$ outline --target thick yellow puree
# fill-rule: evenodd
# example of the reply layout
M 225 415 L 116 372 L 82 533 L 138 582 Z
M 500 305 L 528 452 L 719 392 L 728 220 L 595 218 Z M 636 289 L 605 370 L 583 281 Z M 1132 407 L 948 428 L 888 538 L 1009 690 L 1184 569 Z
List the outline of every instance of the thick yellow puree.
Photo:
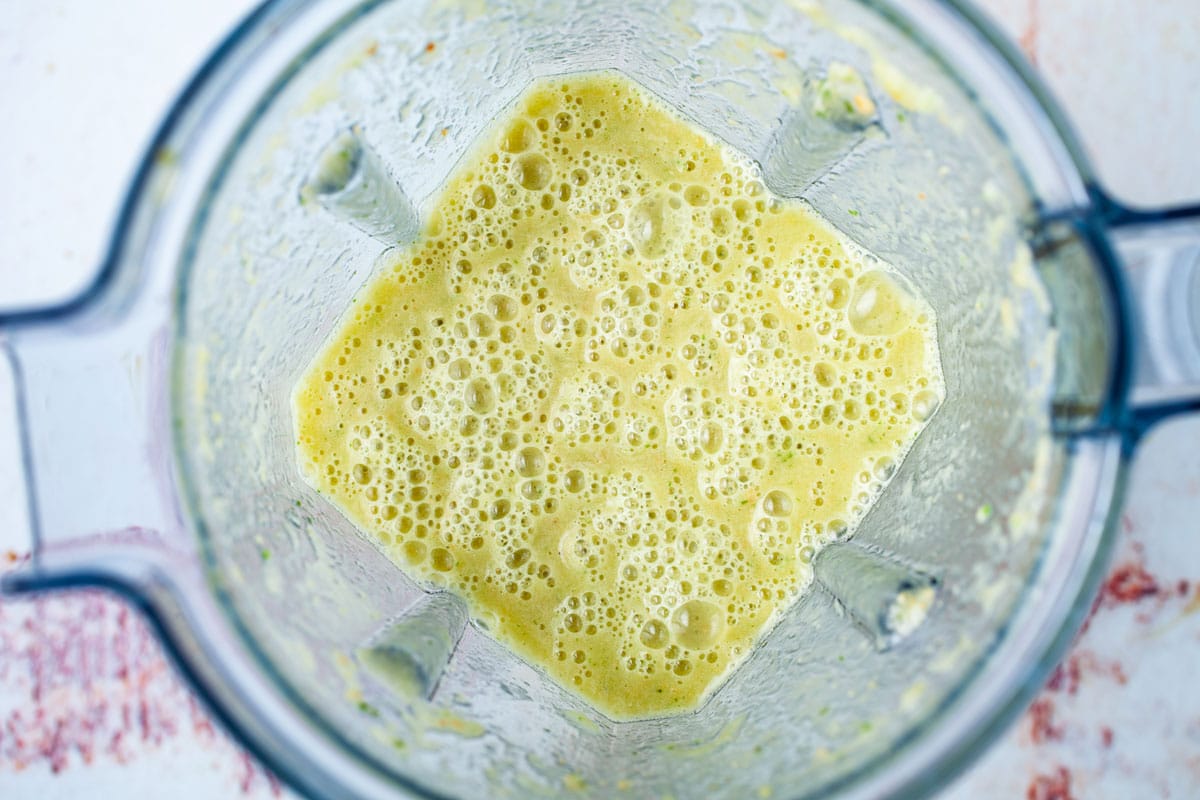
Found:
M 853 530 L 942 398 L 932 310 L 897 281 L 888 267 L 856 248 L 806 206 L 770 196 L 751 163 L 618 75 L 603 73 L 546 80 L 529 89 L 451 174 L 418 239 L 367 285 L 296 388 L 294 400 L 298 459 L 308 480 L 373 537 L 409 575 L 464 596 L 475 618 L 506 645 L 615 719 L 693 709 L 747 653 L 780 611 L 809 586 L 813 556 L 822 545 Z

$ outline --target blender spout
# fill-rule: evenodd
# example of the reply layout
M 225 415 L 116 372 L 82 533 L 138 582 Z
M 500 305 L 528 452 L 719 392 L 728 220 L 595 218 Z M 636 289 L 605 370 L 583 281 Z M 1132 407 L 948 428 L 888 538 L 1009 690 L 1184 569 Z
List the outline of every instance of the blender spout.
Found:
M 387 687 L 407 700 L 430 699 L 464 632 L 467 619 L 467 610 L 462 600 L 450 593 L 442 591 L 423 595 L 397 619 L 377 634 L 370 643 L 358 651 L 358 658 L 368 672 Z
M 879 650 L 886 650 L 913 633 L 927 618 L 935 600 L 939 583 L 936 577 L 903 563 L 893 555 L 850 541 L 831 543 L 820 552 L 814 562 L 815 581 L 825 589 L 873 641 Z
M 383 161 L 364 139 L 362 127 L 355 125 L 341 133 L 321 150 L 311 174 L 300 190 L 300 203 L 305 204 L 314 200 L 336 217 L 353 225 L 369 235 L 387 244 L 395 244 L 410 240 L 416 235 L 419 225 L 417 213 L 403 190 L 392 177 Z

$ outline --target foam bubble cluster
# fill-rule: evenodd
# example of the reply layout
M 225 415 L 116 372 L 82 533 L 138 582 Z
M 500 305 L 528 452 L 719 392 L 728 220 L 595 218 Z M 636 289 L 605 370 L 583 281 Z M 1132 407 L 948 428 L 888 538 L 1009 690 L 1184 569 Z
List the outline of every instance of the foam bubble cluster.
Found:
M 778 612 L 810 583 L 812 557 L 825 543 L 848 534 L 871 504 L 943 397 L 932 312 L 885 265 L 852 246 L 805 206 L 769 196 L 752 163 L 678 118 L 637 87 L 609 73 L 544 82 L 530 89 L 451 176 L 418 242 L 365 289 L 295 392 L 298 445 L 304 472 L 415 577 L 458 591 L 494 634 L 614 717 L 644 716 L 692 707 L 744 656 Z

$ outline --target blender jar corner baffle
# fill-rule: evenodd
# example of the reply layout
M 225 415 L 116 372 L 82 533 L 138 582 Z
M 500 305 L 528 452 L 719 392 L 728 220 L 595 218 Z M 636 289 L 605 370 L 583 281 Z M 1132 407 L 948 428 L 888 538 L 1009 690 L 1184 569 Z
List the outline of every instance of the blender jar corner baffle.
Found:
M 524 797 L 544 795 L 717 797 L 918 795 L 954 774 L 1018 712 L 1074 633 L 1102 571 L 1125 460 L 1145 428 L 1167 415 L 1200 408 L 1200 209 L 1129 211 L 1103 195 L 1050 98 L 991 27 L 959 3 L 924 0 L 549 2 L 274 0 L 257 9 L 215 52 L 170 111 L 132 184 L 103 267 L 88 292 L 58 307 L 4 312 L 0 322 L 16 381 L 33 531 L 32 560 L 3 580 L 11 593 L 82 584 L 112 587 L 146 610 L 180 665 L 214 709 L 272 768 L 313 797 Z M 861 246 L 892 263 L 936 310 L 947 397 L 852 541 L 826 551 L 811 589 L 696 714 L 620 724 L 607 719 L 497 644 L 446 595 L 421 591 L 298 474 L 288 400 L 297 377 L 381 257 L 410 238 L 429 199 L 478 133 L 536 76 L 616 69 L 760 164 L 771 191 L 804 200 Z M 834 74 L 854 74 L 871 97 L 869 113 L 828 116 L 812 103 Z M 901 625 L 890 611 L 921 591 L 936 596 L 924 617 Z

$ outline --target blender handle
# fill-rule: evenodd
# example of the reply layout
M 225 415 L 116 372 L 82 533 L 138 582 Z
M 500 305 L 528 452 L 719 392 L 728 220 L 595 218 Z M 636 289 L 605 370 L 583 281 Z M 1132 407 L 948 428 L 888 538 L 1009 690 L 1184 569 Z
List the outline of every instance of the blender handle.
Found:
M 1136 440 L 1156 423 L 1176 415 L 1200 411 L 1200 204 L 1157 210 L 1133 210 L 1100 193 L 1097 199 L 1129 291 L 1128 300 L 1136 322 L 1133 346 L 1136 367 L 1131 379 L 1126 430 Z
M 154 574 L 171 570 L 185 554 L 171 533 L 180 527 L 180 511 L 171 491 L 170 419 L 163 389 L 169 372 L 169 335 L 165 308 L 138 300 L 162 295 L 162 286 L 141 279 L 141 270 L 111 253 L 91 284 L 75 295 L 44 306 L 0 310 L 0 352 L 11 377 L 19 454 L 27 511 L 28 560 L 0 577 L 0 592 L 12 593 L 72 585 L 100 585 L 134 594 L 152 584 Z
M 166 408 L 150 389 L 165 365 L 161 336 L 145 348 L 117 329 L 92 328 L 88 333 L 73 326 L 79 315 L 68 315 L 57 325 L 31 325 L 0 329 L 0 355 L 7 363 L 12 379 L 19 456 L 27 510 L 28 560 L 0 576 L 0 593 L 15 593 L 75 585 L 103 586 L 135 595 L 155 582 L 154 574 L 168 574 L 185 554 L 167 533 L 177 526 L 178 513 L 166 491 L 172 470 L 163 434 Z

